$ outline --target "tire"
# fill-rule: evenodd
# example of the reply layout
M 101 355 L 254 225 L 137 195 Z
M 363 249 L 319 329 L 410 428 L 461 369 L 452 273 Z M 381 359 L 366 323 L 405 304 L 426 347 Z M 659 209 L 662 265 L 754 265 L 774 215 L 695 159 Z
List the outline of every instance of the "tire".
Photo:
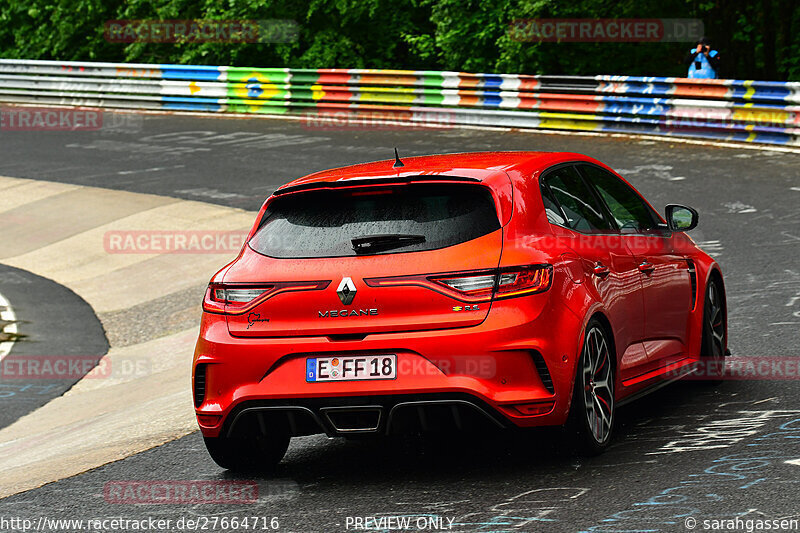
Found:
M 571 407 L 566 427 L 571 446 L 582 455 L 593 456 L 602 453 L 611 443 L 615 421 L 613 350 L 613 344 L 605 327 L 596 319 L 592 319 L 587 326 L 583 345 L 577 367 Z
M 204 437 L 204 441 L 209 454 L 216 464 L 223 468 L 237 472 L 272 472 L 285 455 L 290 439 L 287 433 L 279 433 L 264 436 L 245 438 L 215 437 L 217 438 Z
M 723 381 L 724 373 L 724 361 L 726 353 L 726 341 L 727 331 L 725 323 L 725 300 L 721 283 L 716 277 L 711 277 L 707 285 L 704 299 L 703 316 L 703 326 L 701 346 L 701 359 L 704 363 L 705 377 L 702 381 L 708 384 L 719 384 Z

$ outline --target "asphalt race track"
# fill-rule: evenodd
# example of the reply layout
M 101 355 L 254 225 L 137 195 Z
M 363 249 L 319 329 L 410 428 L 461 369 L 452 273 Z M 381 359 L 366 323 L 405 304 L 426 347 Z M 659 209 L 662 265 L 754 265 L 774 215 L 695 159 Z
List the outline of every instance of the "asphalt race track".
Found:
M 265 517 L 268 530 L 301 532 L 358 530 L 356 517 L 410 516 L 412 530 L 447 529 L 460 532 L 575 531 L 703 531 L 703 520 L 800 519 L 800 375 L 779 376 L 771 369 L 767 378 L 730 380 L 715 388 L 692 380 L 672 385 L 618 411 L 617 437 L 608 453 L 588 460 L 567 454 L 550 431 L 469 439 L 330 440 L 321 436 L 296 439 L 273 478 L 237 478 L 213 465 L 197 432 L 65 479 L 0 500 L 0 517 L 86 519 L 119 517 L 169 519 L 174 531 L 178 520 L 201 517 Z M 0 175 L 189 200 L 194 209 L 212 209 L 207 204 L 254 211 L 275 188 L 289 180 L 320 169 L 391 157 L 396 146 L 402 156 L 474 150 L 563 150 L 589 154 L 616 168 L 658 208 L 668 203 L 687 203 L 700 211 L 700 225 L 691 235 L 722 263 L 728 293 L 730 346 L 736 360 L 783 361 L 782 369 L 798 367 L 800 335 L 800 154 L 775 151 L 595 136 L 470 129 L 326 128 L 300 121 L 156 115 L 125 115 L 124 127 L 90 132 L 0 132 Z M 165 336 L 192 326 L 203 286 L 163 287 L 159 305 L 95 309 L 113 346 L 125 346 L 130 338 Z M 107 496 L 110 482 L 132 481 L 239 480 L 257 483 L 258 502 L 233 504 L 117 503 Z M 81 335 L 63 336 L 66 343 L 97 337 L 97 319 L 88 311 L 75 322 Z M 11 304 L 20 310 L 42 298 L 33 291 L 16 291 Z M 0 267 L 0 292 L 12 300 L 8 271 Z M 48 318 L 33 313 L 28 320 L 32 329 Z M 204 261 L 198 280 L 214 273 Z M 397 531 L 372 524 L 368 531 Z M 50 525 L 53 532 L 78 530 Z M 434 519 L 417 529 L 417 519 Z M 19 531 L 12 527 L 0 524 L 0 531 Z M 148 414 L 155 424 L 160 414 Z
M 0 284 L 5 299 L 12 302 L 20 338 L 11 347 L 5 367 L 12 371 L 29 358 L 51 358 L 56 355 L 63 355 L 65 359 L 73 358 L 80 362 L 79 370 L 85 366 L 91 369 L 108 350 L 108 344 L 101 324 L 90 306 L 72 291 L 49 280 L 22 270 L 0 265 Z M 0 412 L 0 427 L 6 426 L 21 416 L 61 395 L 82 377 L 81 373 L 55 378 L 42 379 L 18 373 L 7 375 L 3 372 L 0 376 L 0 397 L 3 408 Z

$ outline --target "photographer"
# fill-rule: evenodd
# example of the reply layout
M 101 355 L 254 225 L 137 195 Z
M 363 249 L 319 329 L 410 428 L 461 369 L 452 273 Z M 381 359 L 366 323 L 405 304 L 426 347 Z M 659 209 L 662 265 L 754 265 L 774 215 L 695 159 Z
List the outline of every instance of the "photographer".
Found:
M 720 54 L 711 48 L 711 42 L 704 36 L 697 44 L 695 48 L 690 50 L 684 58 L 684 63 L 689 65 L 688 78 L 694 78 L 713 79 L 718 77 L 720 62 Z

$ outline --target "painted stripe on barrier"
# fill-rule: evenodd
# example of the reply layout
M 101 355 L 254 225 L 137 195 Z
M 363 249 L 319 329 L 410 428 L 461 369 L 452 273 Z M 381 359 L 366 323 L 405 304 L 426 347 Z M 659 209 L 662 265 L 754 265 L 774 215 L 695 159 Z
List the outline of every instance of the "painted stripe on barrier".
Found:
M 162 73 L 162 78 L 167 79 L 196 80 L 205 80 L 212 81 L 221 79 L 222 73 L 219 67 L 196 66 L 180 65 L 163 64 L 158 66 Z
M 4 59 L 0 61 L 0 97 L 1 101 L 208 112 L 295 114 L 337 103 L 347 104 L 353 112 L 372 109 L 366 106 L 387 105 L 402 113 L 414 106 L 461 109 L 474 115 L 475 123 L 504 126 L 510 121 L 521 127 L 533 127 L 637 132 L 646 127 L 678 134 L 715 136 L 720 139 L 741 138 L 740 132 L 748 132 L 743 141 L 797 145 L 800 102 L 800 83 L 741 80 L 701 80 L 667 77 L 615 76 L 544 76 L 403 70 L 262 68 L 163 64 L 159 65 Z M 501 109 L 533 115 L 500 115 Z M 459 114 L 462 123 L 467 115 Z

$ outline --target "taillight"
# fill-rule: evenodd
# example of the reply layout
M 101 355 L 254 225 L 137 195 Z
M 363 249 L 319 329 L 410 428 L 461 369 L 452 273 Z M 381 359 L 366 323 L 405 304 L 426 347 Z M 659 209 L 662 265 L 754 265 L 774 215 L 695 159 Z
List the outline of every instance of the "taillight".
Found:
M 268 299 L 283 292 L 288 292 L 325 289 L 330 283 L 330 279 L 325 281 L 291 282 L 283 282 L 260 285 L 241 285 L 212 283 L 208 285 L 203 304 L 204 311 L 215 313 L 236 314 L 244 313 Z
M 497 278 L 497 274 L 460 275 L 455 277 L 429 277 L 430 280 L 444 285 L 460 293 L 473 297 L 491 297 L 494 290 Z
M 211 312 L 222 313 L 228 312 L 231 313 L 251 307 L 253 303 L 270 290 L 274 289 L 274 285 L 267 285 L 259 287 L 244 287 L 240 288 L 227 286 L 220 284 L 210 284 L 206 292 L 203 306 L 205 311 Z
M 552 279 L 553 269 L 551 265 L 535 265 L 535 266 L 506 269 L 501 269 L 495 298 L 505 298 L 547 291 L 550 287 L 552 283 Z
M 478 303 L 490 301 L 494 299 L 508 298 L 547 291 L 552 284 L 553 267 L 549 265 L 532 265 L 507 268 L 425 276 L 405 276 L 364 279 L 366 285 L 375 287 L 421 286 L 446 294 L 462 301 Z

